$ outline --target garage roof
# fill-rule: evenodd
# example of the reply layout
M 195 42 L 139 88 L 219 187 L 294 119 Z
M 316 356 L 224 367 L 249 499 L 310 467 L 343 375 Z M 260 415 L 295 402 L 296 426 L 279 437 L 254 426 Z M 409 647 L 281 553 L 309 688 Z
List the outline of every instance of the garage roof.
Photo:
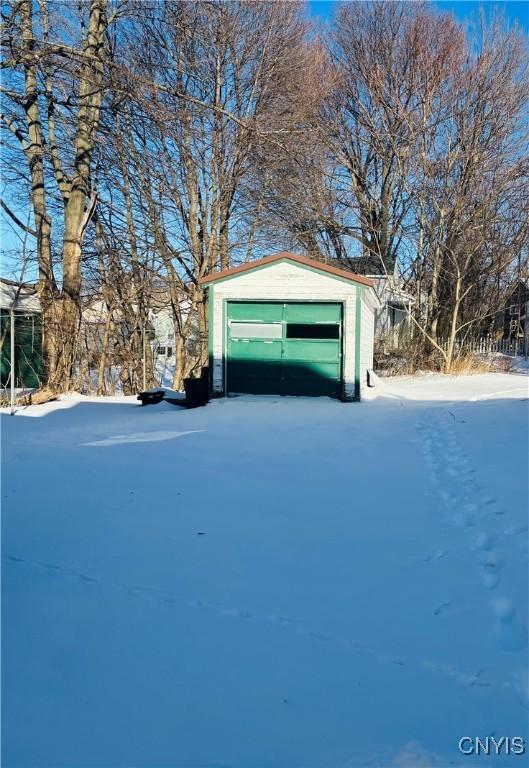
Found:
M 315 260 L 288 252 L 280 252 L 269 256 L 256 260 L 203 277 L 199 280 L 199 284 L 207 284 L 216 282 L 246 272 L 270 265 L 276 262 L 286 261 L 295 263 L 308 268 L 351 282 L 373 287 L 373 281 L 366 277 L 346 270 L 331 266 Z

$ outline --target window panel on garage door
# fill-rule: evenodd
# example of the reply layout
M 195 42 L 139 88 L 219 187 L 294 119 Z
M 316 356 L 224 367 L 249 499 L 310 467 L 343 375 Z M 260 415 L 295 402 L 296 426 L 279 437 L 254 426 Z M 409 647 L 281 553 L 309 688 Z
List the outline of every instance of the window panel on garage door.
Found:
M 322 339 L 340 339 L 340 325 L 333 323 L 308 323 L 304 324 L 300 323 L 286 323 L 286 339 L 308 339 L 313 340 Z
M 282 339 L 282 323 L 248 322 L 238 322 L 230 321 L 230 337 L 241 339 Z

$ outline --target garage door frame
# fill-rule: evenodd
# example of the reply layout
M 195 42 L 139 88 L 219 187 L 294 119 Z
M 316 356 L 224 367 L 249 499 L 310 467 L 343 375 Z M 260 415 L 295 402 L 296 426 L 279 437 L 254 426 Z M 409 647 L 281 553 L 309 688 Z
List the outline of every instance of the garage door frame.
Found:
M 308 304 L 331 305 L 339 306 L 341 315 L 340 330 L 340 374 L 337 399 L 343 399 L 344 393 L 344 375 L 346 360 L 345 330 L 346 326 L 346 302 L 339 299 L 308 299 L 302 298 L 296 299 L 290 298 L 286 299 L 250 298 L 252 297 L 236 298 L 230 298 L 222 299 L 222 324 L 223 328 L 222 349 L 223 383 L 224 391 L 227 396 L 239 393 L 230 393 L 228 386 L 228 345 L 229 341 L 228 304 L 271 304 L 290 305 L 297 304 L 301 305 Z

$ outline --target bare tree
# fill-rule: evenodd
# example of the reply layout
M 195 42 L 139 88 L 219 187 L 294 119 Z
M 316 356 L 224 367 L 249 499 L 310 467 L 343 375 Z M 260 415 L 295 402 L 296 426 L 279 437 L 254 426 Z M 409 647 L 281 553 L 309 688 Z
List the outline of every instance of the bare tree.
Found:
M 414 183 L 414 196 L 422 243 L 419 261 L 422 270 L 421 285 L 428 293 L 427 332 L 432 345 L 440 338 L 448 340 L 447 349 L 442 352 L 447 372 L 453 361 L 456 338 L 463 332 L 480 332 L 503 306 L 505 287 L 510 278 L 510 269 L 528 243 L 528 211 L 527 110 L 529 91 L 527 51 L 522 37 L 515 31 L 505 32 L 497 18 L 491 26 L 481 25 L 478 38 L 469 42 L 465 56 L 452 61 L 452 70 L 438 102 L 438 116 L 433 131 L 421 135 L 419 156 L 420 168 Z
M 435 117 L 435 95 L 441 89 L 452 58 L 461 50 L 464 40 L 463 30 L 449 17 L 438 14 L 419 3 L 373 2 L 343 4 L 339 9 L 325 41 L 326 53 L 321 51 L 322 43 L 313 44 L 313 51 L 321 56 L 318 85 L 305 95 L 305 99 L 317 97 L 313 106 L 318 112 L 318 131 L 312 131 L 282 163 L 277 172 L 278 190 L 272 209 L 300 243 L 322 258 L 335 258 L 347 263 L 349 256 L 363 256 L 366 264 L 376 272 L 392 272 L 396 259 L 409 249 L 415 223 L 411 210 L 413 195 L 409 182 L 416 171 L 416 152 L 421 133 L 430 130 Z
M 91 0 L 78 18 L 65 7 L 63 15 L 50 22 L 47 1 L 18 0 L 12 3 L 4 21 L 3 38 L 5 81 L 4 100 L 7 106 L 2 118 L 3 127 L 16 141 L 20 155 L 27 166 L 31 188 L 30 195 L 39 266 L 39 295 L 42 306 L 45 356 L 48 369 L 48 386 L 51 391 L 60 391 L 71 387 L 80 312 L 82 244 L 94 208 L 96 196 L 93 178 L 93 161 L 105 84 L 106 60 L 106 38 L 109 21 L 107 15 L 107 0 Z M 60 251 L 59 263 L 55 266 L 52 254 L 52 207 L 56 236 Z M 57 193 L 60 199 L 60 219 L 55 201 Z
M 328 129 L 326 137 L 333 158 L 342 172 L 336 194 L 348 211 L 350 223 L 344 232 L 356 240 L 366 261 L 392 272 L 397 256 L 406 248 L 410 222 L 411 195 L 406 182 L 414 168 L 418 132 L 427 128 L 430 106 L 428 99 L 432 90 L 440 83 L 447 60 L 463 36 L 452 18 L 437 14 L 420 4 L 389 2 L 343 4 L 339 12 L 329 42 L 330 53 L 337 73 L 333 97 L 327 103 L 324 115 Z

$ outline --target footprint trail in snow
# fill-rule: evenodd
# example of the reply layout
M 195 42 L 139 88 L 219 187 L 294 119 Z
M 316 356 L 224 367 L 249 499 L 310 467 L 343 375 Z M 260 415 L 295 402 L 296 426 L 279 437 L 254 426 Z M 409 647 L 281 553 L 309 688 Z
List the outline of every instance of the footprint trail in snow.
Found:
M 526 534 L 527 526 L 510 527 L 501 531 L 497 530 L 504 512 L 498 500 L 486 494 L 477 481 L 474 469 L 467 454 L 458 439 L 455 428 L 455 417 L 448 411 L 432 408 L 422 414 L 417 425 L 422 441 L 423 456 L 438 497 L 441 501 L 446 524 L 460 530 L 460 537 L 464 550 L 473 555 L 480 570 L 483 594 L 488 596 L 491 613 L 491 627 L 498 647 L 503 651 L 510 652 L 523 650 L 528 644 L 528 629 L 519 618 L 513 603 L 507 596 L 495 596 L 501 587 L 503 572 L 510 559 L 502 556 L 502 546 L 517 536 Z M 514 674 L 519 683 L 514 686 L 519 700 L 524 706 L 528 707 L 527 690 L 519 682 L 528 671 L 523 670 Z M 437 615 L 441 615 L 450 604 L 448 600 L 433 611 Z M 439 559 L 440 553 L 425 557 L 424 563 L 432 563 Z

